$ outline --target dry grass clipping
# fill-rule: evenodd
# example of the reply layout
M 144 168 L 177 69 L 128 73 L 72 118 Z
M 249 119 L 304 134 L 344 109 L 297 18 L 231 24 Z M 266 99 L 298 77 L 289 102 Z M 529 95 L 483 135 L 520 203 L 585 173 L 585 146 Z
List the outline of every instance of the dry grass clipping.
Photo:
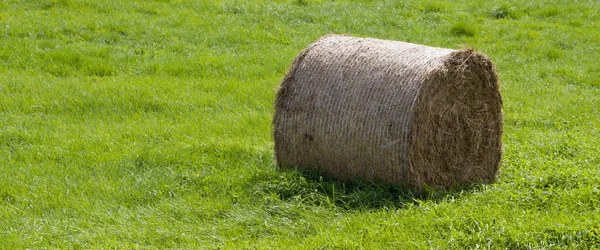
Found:
M 321 38 L 300 53 L 284 78 L 277 93 L 273 126 L 276 158 L 279 166 L 315 170 L 323 176 L 343 181 L 360 180 L 404 186 L 420 191 L 424 186 L 447 187 L 473 182 L 492 183 L 498 170 L 501 156 L 502 104 L 497 76 L 493 64 L 487 57 L 472 50 L 451 50 L 401 42 L 336 35 L 330 35 Z

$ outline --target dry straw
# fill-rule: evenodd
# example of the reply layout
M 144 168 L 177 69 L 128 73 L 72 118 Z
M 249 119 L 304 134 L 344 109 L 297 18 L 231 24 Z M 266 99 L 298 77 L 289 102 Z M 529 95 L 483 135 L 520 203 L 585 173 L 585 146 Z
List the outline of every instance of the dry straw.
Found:
M 321 38 L 300 53 L 287 73 L 277 93 L 273 126 L 276 158 L 279 166 L 315 170 L 323 176 L 345 181 L 362 180 L 403 186 L 418 190 L 425 186 L 446 187 L 473 182 L 492 183 L 498 170 L 501 156 L 502 104 L 497 76 L 493 64 L 487 57 L 472 50 L 451 50 L 401 42 L 336 35 L 329 35 Z

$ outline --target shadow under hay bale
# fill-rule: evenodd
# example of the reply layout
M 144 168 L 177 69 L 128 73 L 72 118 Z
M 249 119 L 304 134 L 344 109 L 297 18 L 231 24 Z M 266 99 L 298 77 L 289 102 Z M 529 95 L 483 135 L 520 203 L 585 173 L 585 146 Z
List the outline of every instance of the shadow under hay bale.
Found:
M 320 39 L 301 52 L 294 62 L 281 84 L 276 97 L 273 125 L 276 158 L 279 166 L 313 170 L 324 176 L 342 181 L 362 180 L 402 186 L 421 191 L 425 187 L 451 187 L 472 182 L 492 183 L 498 170 L 501 156 L 502 104 L 497 76 L 492 63 L 487 57 L 472 50 L 451 50 L 401 42 L 336 35 L 329 35 Z
M 245 189 L 254 197 L 267 200 L 275 198 L 287 202 L 299 203 L 309 206 L 322 206 L 329 207 L 334 206 L 338 209 L 353 211 L 360 210 L 377 210 L 382 208 L 395 209 L 403 209 L 426 201 L 431 202 L 439 202 L 450 199 L 454 200 L 483 190 L 483 186 L 478 184 L 449 189 L 429 189 L 418 192 L 413 192 L 396 185 L 390 185 L 361 181 L 341 182 L 324 178 L 317 173 L 309 170 L 282 169 L 279 173 L 270 172 L 254 176 Z

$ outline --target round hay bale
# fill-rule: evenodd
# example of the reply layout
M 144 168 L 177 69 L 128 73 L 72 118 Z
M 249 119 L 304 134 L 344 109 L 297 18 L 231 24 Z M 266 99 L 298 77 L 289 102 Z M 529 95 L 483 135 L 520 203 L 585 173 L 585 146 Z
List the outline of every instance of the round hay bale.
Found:
M 281 84 L 277 93 L 273 126 L 276 158 L 279 166 L 315 170 L 323 176 L 343 181 L 359 180 L 398 185 L 420 190 L 425 186 L 448 187 L 473 182 L 492 183 L 498 170 L 501 156 L 502 104 L 497 75 L 491 61 L 485 56 L 472 50 L 452 50 L 394 41 L 336 35 L 328 35 L 316 41 L 298 55 Z

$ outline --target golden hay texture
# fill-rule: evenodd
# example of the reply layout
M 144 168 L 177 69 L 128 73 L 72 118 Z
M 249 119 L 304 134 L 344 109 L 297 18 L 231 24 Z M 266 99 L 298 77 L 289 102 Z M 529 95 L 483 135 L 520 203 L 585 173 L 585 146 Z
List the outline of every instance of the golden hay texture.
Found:
M 359 180 L 404 186 L 419 191 L 425 186 L 447 187 L 474 182 L 492 183 L 498 170 L 501 156 L 502 104 L 497 76 L 492 63 L 487 57 L 472 50 L 452 50 L 394 41 L 336 35 L 329 35 L 321 38 L 300 53 L 284 78 L 277 93 L 273 126 L 276 158 L 279 166 L 314 170 L 323 176 L 343 181 Z

